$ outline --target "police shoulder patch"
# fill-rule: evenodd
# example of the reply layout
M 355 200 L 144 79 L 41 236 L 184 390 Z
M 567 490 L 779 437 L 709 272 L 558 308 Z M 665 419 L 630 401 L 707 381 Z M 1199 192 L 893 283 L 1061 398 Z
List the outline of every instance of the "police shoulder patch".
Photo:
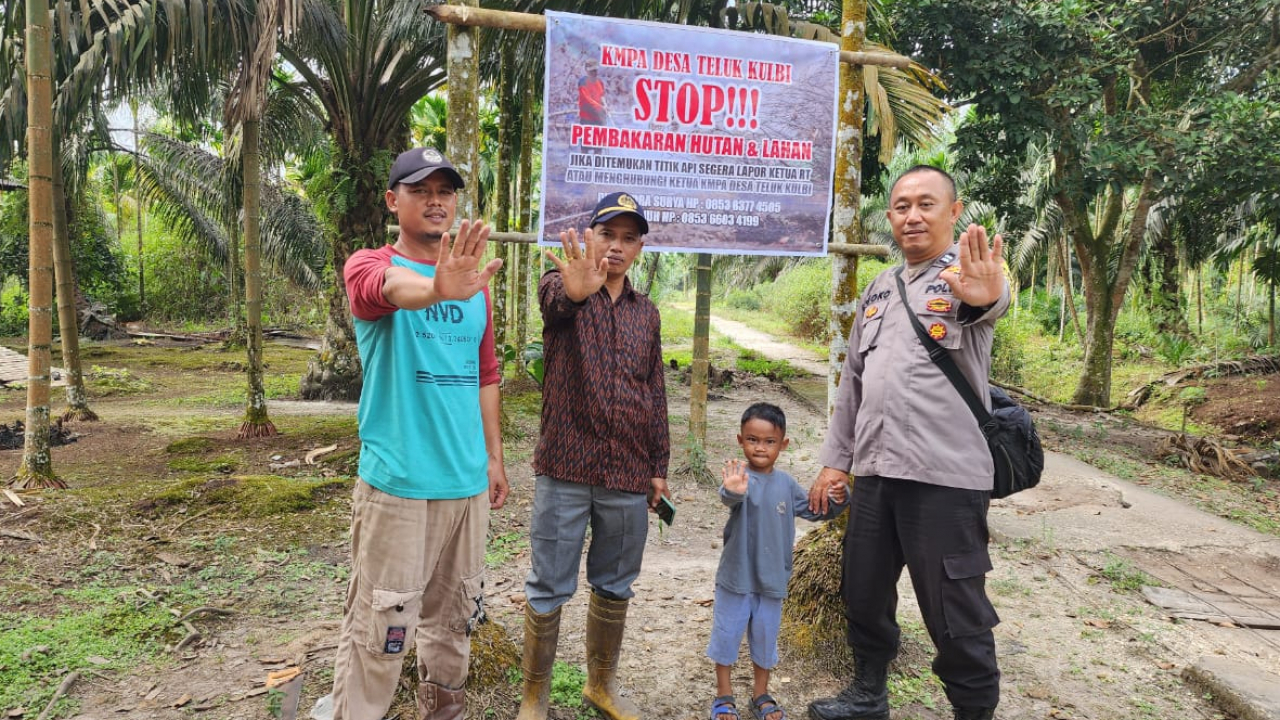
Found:
M 944 339 L 947 335 L 947 328 L 943 323 L 937 322 L 930 325 L 928 332 L 929 336 L 936 341 Z

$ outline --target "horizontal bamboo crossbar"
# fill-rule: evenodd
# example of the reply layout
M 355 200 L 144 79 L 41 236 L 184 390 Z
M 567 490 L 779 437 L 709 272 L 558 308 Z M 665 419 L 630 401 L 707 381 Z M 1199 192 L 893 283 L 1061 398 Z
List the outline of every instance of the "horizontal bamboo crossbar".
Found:
M 545 15 L 505 11 L 448 4 L 428 4 L 424 11 L 438 21 L 455 25 L 504 29 L 544 33 L 546 29 L 546 19 Z M 840 60 L 846 64 L 885 66 L 907 68 L 911 62 L 909 58 L 893 53 L 840 51 Z
M 827 243 L 827 254 L 886 257 L 890 254 L 888 246 L 870 244 Z M 537 233 L 512 232 L 501 232 L 491 231 L 488 241 L 498 243 L 529 244 L 536 244 L 539 237 Z M 388 235 L 393 236 L 399 236 L 399 225 L 388 225 Z M 686 252 L 698 252 L 695 248 Z M 453 228 L 453 232 L 457 233 L 457 228 Z

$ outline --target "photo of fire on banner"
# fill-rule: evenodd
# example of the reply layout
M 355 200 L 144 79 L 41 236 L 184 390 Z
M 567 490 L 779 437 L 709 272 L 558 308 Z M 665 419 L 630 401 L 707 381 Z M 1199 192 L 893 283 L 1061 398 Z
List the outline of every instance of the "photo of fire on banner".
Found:
M 835 148 L 838 48 L 832 44 L 731 31 L 547 12 L 545 132 L 540 244 L 559 247 L 559 232 L 584 228 L 597 199 L 617 190 L 632 194 L 644 208 L 651 232 L 644 239 L 646 250 L 773 255 L 824 255 L 827 245 Z

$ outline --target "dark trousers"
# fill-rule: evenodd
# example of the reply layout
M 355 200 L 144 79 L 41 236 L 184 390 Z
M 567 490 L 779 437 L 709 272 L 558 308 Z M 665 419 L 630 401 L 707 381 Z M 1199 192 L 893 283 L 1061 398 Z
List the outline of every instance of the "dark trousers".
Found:
M 869 661 L 887 663 L 897 656 L 901 633 L 896 619 L 897 585 L 903 566 L 907 567 L 928 632 L 937 650 L 932 669 L 944 684 L 948 698 L 954 706 L 995 707 L 999 700 L 999 676 L 992 628 L 1000 621 L 985 592 L 985 574 L 992 568 L 988 551 L 988 493 L 872 476 L 856 478 L 852 487 L 850 515 L 843 548 L 842 591 L 848 626 L 848 640 L 856 655 Z

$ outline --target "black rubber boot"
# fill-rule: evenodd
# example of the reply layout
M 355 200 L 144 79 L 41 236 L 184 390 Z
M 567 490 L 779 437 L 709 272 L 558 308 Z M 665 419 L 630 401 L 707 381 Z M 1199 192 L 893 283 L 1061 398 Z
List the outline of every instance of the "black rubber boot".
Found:
M 955 707 L 953 710 L 953 716 L 954 720 L 994 720 L 994 716 L 995 708 L 963 707 Z
M 888 720 L 889 714 L 887 683 L 888 663 L 875 663 L 855 657 L 855 675 L 853 681 L 835 697 L 815 700 L 808 707 L 810 720 Z

